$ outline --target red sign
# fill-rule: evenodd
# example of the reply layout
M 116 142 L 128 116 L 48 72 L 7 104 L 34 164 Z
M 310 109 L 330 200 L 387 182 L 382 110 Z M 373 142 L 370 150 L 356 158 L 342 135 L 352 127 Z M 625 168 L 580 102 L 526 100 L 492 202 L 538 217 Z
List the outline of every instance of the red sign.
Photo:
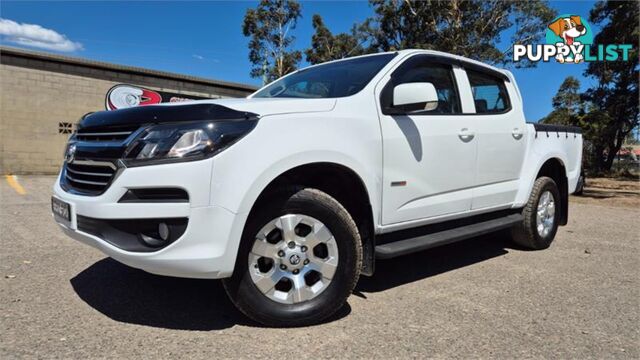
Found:
M 169 102 L 177 102 L 195 100 L 207 98 L 182 94 L 151 90 L 133 85 L 123 84 L 118 84 L 110 89 L 106 96 L 105 105 L 107 110 L 113 110 L 140 106 L 151 105 Z

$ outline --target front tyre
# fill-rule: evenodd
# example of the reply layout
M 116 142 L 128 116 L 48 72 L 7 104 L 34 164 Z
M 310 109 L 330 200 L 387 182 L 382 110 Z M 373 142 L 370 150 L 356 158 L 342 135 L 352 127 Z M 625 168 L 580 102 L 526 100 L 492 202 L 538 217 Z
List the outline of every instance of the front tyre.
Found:
M 530 197 L 525 207 L 522 212 L 524 218 L 522 223 L 517 225 L 512 228 L 512 237 L 515 243 L 526 248 L 534 250 L 539 250 L 548 248 L 553 241 L 557 231 L 560 218 L 560 194 L 557 185 L 554 180 L 548 177 L 539 177 L 534 183 Z
M 362 259 L 362 251 L 359 233 L 353 219 L 342 205 L 329 195 L 319 190 L 307 188 L 294 188 L 281 191 L 266 198 L 252 214 L 244 230 L 233 276 L 222 281 L 231 300 L 239 310 L 256 321 L 269 326 L 299 326 L 317 323 L 332 315 L 343 306 L 358 280 Z

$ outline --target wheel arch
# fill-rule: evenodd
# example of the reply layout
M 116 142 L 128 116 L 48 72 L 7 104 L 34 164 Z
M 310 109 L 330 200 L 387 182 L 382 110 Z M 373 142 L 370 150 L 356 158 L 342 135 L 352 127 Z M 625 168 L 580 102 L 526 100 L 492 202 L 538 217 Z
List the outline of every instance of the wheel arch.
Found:
M 374 270 L 374 250 L 375 246 L 374 239 L 374 208 L 369 190 L 364 179 L 357 171 L 344 164 L 336 162 L 319 161 L 299 164 L 281 172 L 270 180 L 261 190 L 252 203 L 248 218 L 252 217 L 252 213 L 269 194 L 283 187 L 298 186 L 311 187 L 322 191 L 333 197 L 344 206 L 354 220 L 360 233 L 363 249 L 363 264 L 361 273 L 365 275 L 372 275 Z
M 565 163 L 560 157 L 548 157 L 540 166 L 533 181 L 544 176 L 550 177 L 556 184 L 560 193 L 560 208 L 561 212 L 559 225 L 566 225 L 568 221 L 568 198 L 569 194 L 567 172 Z

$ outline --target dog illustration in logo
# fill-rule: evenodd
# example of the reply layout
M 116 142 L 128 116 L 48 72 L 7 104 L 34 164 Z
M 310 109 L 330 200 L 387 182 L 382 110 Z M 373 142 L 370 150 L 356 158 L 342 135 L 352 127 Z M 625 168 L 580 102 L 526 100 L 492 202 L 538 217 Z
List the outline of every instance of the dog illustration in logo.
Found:
M 575 38 L 585 35 L 587 31 L 586 27 L 582 23 L 580 16 L 574 15 L 568 17 L 560 18 L 555 21 L 547 27 L 564 41 L 556 43 L 558 50 L 558 55 L 556 55 L 556 60 L 561 63 L 567 62 L 580 63 L 583 59 L 583 54 L 576 54 L 574 59 L 569 56 L 565 57 L 560 51 L 564 46 L 581 45 L 580 42 L 575 41 Z

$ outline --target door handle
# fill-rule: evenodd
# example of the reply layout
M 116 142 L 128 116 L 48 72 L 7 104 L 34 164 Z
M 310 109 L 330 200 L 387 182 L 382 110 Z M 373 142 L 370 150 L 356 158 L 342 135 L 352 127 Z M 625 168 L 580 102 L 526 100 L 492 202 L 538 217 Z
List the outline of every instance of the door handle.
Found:
M 512 135 L 514 139 L 519 140 L 523 137 L 523 132 L 518 128 L 514 128 L 512 131 Z
M 458 136 L 463 142 L 468 142 L 472 140 L 473 140 L 474 136 L 476 135 L 467 128 L 462 128 L 459 133 Z

